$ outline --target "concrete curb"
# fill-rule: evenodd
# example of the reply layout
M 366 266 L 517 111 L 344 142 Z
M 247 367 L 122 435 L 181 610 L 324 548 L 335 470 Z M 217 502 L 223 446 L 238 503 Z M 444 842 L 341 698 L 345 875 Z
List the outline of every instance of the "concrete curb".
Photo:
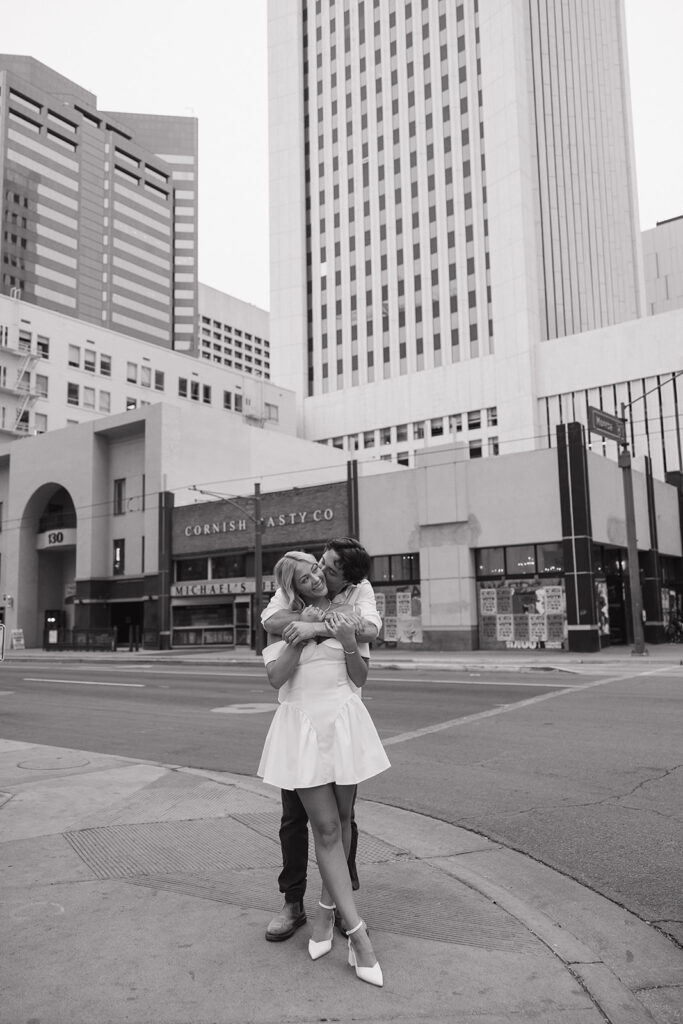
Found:
M 549 991 L 561 977 L 550 968 L 553 958 L 584 992 L 601 1017 L 586 1008 L 574 1011 L 583 1024 L 595 1024 L 604 1017 L 612 1024 L 674 1024 L 683 1001 L 683 953 L 648 924 L 576 882 L 524 855 L 458 826 L 395 806 L 359 799 L 357 813 L 361 831 L 410 854 L 414 861 L 444 879 L 444 892 L 450 891 L 446 879 L 453 879 L 492 906 L 500 908 L 553 955 L 547 962 Z M 116 782 L 117 768 L 126 774 L 136 766 L 158 768 L 160 774 L 180 773 L 256 796 L 279 809 L 279 797 L 254 777 L 197 769 L 158 762 L 27 744 L 0 741 L 5 768 L 28 755 L 72 761 L 95 759 L 97 764 L 60 770 L 61 784 L 74 795 L 68 814 L 78 817 L 78 802 L 99 780 L 108 779 L 114 801 L 120 797 Z M 32 817 L 44 807 L 53 814 L 51 778 L 27 778 L 18 783 L 16 774 L 1 786 L 11 799 L 0 808 L 0 817 L 11 806 L 14 793 L 33 796 L 23 813 L 29 826 L 26 841 L 40 845 L 42 836 L 64 833 L 64 820 L 47 820 L 36 830 Z M 385 933 L 383 941 L 420 960 L 424 940 Z M 369 1002 L 361 1017 L 364 1021 L 407 1020 L 397 1003 L 387 1017 L 378 1004 Z M 484 1020 L 498 1024 L 519 1019 L 518 1013 L 490 1015 L 482 1004 L 482 1014 L 457 1016 L 463 1021 Z M 459 961 L 468 956 L 478 972 L 486 971 L 486 954 L 459 946 Z M 422 1024 L 443 1024 L 443 1012 L 434 1016 L 438 1003 L 418 1014 Z M 155 907 L 154 887 L 137 891 L 143 907 Z M 86 805 L 79 825 L 67 827 L 87 828 L 92 809 Z M 271 960 L 276 973 L 287 968 L 288 957 Z M 295 1014 L 287 1020 L 312 1021 L 322 1017 Z M 296 959 L 296 971 L 305 970 L 306 961 Z M 161 1012 L 155 1024 L 172 1019 Z M 344 999 L 347 995 L 347 986 L 340 977 Z M 11 1021 L 0 1010 L 0 1020 Z M 346 1015 L 326 1019 L 352 1019 Z M 100 801 L 108 798 L 100 789 Z M 231 1022 L 242 1018 L 226 1016 Z

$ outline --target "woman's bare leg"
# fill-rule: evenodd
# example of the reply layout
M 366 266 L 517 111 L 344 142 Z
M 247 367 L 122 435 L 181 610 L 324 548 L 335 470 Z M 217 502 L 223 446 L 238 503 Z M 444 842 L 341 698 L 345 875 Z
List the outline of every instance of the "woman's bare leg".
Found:
M 330 784 L 297 790 L 309 818 L 314 837 L 317 861 L 323 884 L 323 893 L 331 897 L 321 902 L 335 903 L 347 928 L 353 928 L 360 920 L 355 904 L 347 860 L 342 840 L 342 824 L 340 809 L 345 813 L 346 797 L 344 790 L 354 787 L 339 787 L 341 793 L 336 793 L 334 785 Z M 351 937 L 359 965 L 371 967 L 378 962 L 364 928 L 362 928 Z M 350 821 L 350 801 L 347 813 Z
M 333 787 L 337 804 L 341 826 L 344 854 L 348 862 L 352 836 L 351 829 L 351 816 L 356 786 L 344 786 L 334 783 Z M 323 881 L 320 902 L 328 907 L 333 901 Z

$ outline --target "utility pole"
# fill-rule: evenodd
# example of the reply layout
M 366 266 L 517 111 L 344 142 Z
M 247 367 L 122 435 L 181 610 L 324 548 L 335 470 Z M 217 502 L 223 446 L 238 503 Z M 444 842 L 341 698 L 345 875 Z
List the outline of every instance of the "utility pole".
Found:
M 628 436 L 625 430 L 623 444 L 618 463 L 622 470 L 623 481 L 628 560 L 632 623 L 634 646 L 631 654 L 641 656 L 648 653 L 644 645 L 643 606 L 637 544 L 632 474 L 632 460 L 628 444 Z M 626 425 L 626 404 L 622 403 L 621 409 L 624 428 Z
M 254 482 L 254 510 L 255 532 L 254 560 L 255 568 L 255 600 L 254 604 L 255 624 L 255 654 L 260 657 L 263 650 L 263 630 L 261 622 L 262 598 L 262 528 L 260 483 Z
M 261 514 L 261 498 L 260 483 L 254 482 L 254 514 L 251 513 L 230 496 L 220 493 L 200 488 L 193 484 L 190 489 L 198 493 L 217 498 L 231 504 L 254 523 L 254 572 L 255 592 L 253 605 L 254 609 L 254 632 L 255 654 L 260 657 L 263 651 L 263 629 L 261 623 L 262 595 L 263 582 L 262 559 L 262 540 L 263 526 Z
M 648 653 L 644 645 L 643 614 L 643 607 L 638 558 L 633 491 L 631 469 L 631 454 L 628 447 L 628 433 L 626 429 L 626 410 L 655 391 L 660 391 L 664 384 L 672 383 L 683 374 L 683 369 L 673 373 L 669 379 L 659 383 L 630 402 L 621 404 L 621 419 L 624 426 L 623 447 L 619 454 L 619 465 L 623 471 L 623 480 L 629 569 L 634 643 L 633 655 L 642 655 Z M 679 466 L 681 457 L 680 435 L 677 427 Z

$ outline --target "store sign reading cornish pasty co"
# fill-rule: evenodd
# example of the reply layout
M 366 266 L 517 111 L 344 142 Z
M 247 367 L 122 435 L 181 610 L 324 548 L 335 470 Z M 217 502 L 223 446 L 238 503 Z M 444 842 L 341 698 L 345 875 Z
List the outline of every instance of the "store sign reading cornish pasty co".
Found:
M 309 521 L 317 523 L 324 521 L 329 522 L 334 519 L 334 510 L 330 508 L 312 510 L 310 514 L 306 511 L 302 512 L 281 513 L 276 516 L 262 516 L 262 528 L 266 529 L 281 526 L 303 524 Z M 244 519 L 207 522 L 187 525 L 184 529 L 185 536 L 202 536 L 239 531 L 246 531 L 248 527 L 248 521 Z
M 290 545 L 324 543 L 334 536 L 346 536 L 349 531 L 347 483 L 340 482 L 262 494 L 260 506 L 263 543 L 267 545 Z M 216 553 L 253 547 L 255 528 L 253 494 L 228 500 L 197 503 L 175 508 L 173 512 L 173 552 L 175 556 Z

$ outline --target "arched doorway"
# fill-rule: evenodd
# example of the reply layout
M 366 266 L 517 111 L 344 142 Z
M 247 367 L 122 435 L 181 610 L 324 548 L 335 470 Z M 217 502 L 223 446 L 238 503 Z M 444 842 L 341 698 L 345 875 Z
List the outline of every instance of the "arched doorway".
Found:
M 73 501 L 67 490 L 57 483 L 51 482 L 41 486 L 27 502 L 21 524 L 19 544 L 19 574 L 20 586 L 18 596 L 21 612 L 20 620 L 26 633 L 27 646 L 42 646 L 46 629 L 72 629 L 74 624 L 74 604 L 76 565 L 77 516 Z

